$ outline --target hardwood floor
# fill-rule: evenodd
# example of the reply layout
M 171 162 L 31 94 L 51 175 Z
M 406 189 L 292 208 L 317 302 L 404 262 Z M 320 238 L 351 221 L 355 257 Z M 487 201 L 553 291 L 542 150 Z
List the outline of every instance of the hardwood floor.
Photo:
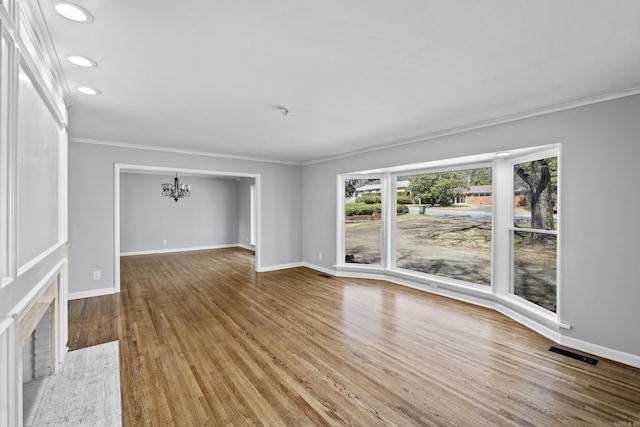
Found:
M 494 311 L 379 281 L 322 277 L 317 271 L 301 268 L 265 273 L 253 273 L 253 253 L 242 249 L 224 249 L 197 252 L 125 257 L 121 261 L 121 294 L 70 301 L 70 348 L 80 348 L 119 339 L 124 420 L 126 426 L 311 425 L 542 425 L 640 425 L 640 370 L 602 359 L 594 366 L 547 351 L 553 343 Z

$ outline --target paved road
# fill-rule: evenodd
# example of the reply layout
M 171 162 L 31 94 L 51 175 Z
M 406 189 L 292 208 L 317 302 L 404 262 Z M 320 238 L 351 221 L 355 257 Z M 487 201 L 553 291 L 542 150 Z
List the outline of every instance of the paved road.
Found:
M 472 210 L 454 210 L 434 209 L 426 208 L 425 214 L 429 216 L 436 216 L 453 217 L 486 220 L 492 220 L 492 208 L 489 206 L 481 206 Z M 530 216 L 525 216 L 515 215 L 515 221 L 519 223 L 530 223 Z M 409 207 L 409 213 L 418 214 L 418 207 Z

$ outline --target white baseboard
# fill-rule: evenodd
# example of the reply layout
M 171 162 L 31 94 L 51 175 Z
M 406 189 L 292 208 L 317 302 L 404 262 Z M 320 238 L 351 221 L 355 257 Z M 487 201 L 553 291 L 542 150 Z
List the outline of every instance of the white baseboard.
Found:
M 575 349 L 605 358 L 631 366 L 636 368 L 640 368 L 640 356 L 612 349 L 599 345 L 563 335 L 560 338 L 559 344 Z
M 229 244 L 206 246 L 194 247 L 182 248 L 160 249 L 156 249 L 141 251 L 128 252 L 124 252 L 120 253 L 120 256 L 132 256 L 141 255 L 158 254 L 165 253 L 182 252 L 203 250 L 218 249 L 229 248 L 242 246 L 236 243 L 237 244 Z
M 304 267 L 324 273 L 329 275 L 336 276 L 337 276 L 337 274 L 335 270 L 322 267 L 312 264 L 304 262 L 302 264 L 303 268 Z
M 255 270 L 258 272 L 266 272 L 280 270 L 286 269 L 295 268 L 303 266 L 303 262 L 296 262 L 298 263 L 294 263 L 278 265 L 262 267 L 258 269 Z
M 255 251 L 255 246 L 251 245 L 239 244 L 235 246 L 252 251 L 256 252 Z
M 92 297 L 108 295 L 112 294 L 117 293 L 116 287 L 109 287 L 111 288 L 106 288 L 88 291 L 69 293 L 68 300 L 73 300 Z
M 559 330 L 556 330 L 548 326 L 535 321 L 513 309 L 497 301 L 494 308 L 495 310 L 541 335 L 559 344 L 562 336 Z

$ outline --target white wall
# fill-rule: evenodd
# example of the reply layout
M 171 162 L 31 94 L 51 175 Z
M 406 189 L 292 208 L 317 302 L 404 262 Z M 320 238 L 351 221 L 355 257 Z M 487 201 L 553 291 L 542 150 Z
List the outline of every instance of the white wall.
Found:
M 48 68 L 48 64 L 54 63 L 41 46 L 48 33 L 41 31 L 39 8 L 29 8 L 34 4 L 17 1 L 1 1 L 0 7 L 0 246 L 0 426 L 18 426 L 21 412 L 20 403 L 18 329 L 17 322 L 21 311 L 29 307 L 42 289 L 56 277 L 60 278 L 61 291 L 57 321 L 60 327 L 56 350 L 59 360 L 63 359 L 66 350 L 67 332 L 66 273 L 67 239 L 66 216 L 66 165 L 67 155 L 66 118 L 67 113 L 59 79 L 55 69 Z
M 239 182 L 234 178 L 211 178 L 179 176 L 181 183 L 191 184 L 192 188 L 190 197 L 181 199 L 177 202 L 161 195 L 161 184 L 166 182 L 173 183 L 174 176 L 150 174 L 122 173 L 120 179 L 120 251 L 124 254 L 128 253 L 147 252 L 231 245 L 238 244 L 239 203 Z
M 635 189 L 640 181 L 640 142 L 640 94 L 583 107 L 354 156 L 305 166 L 303 172 L 304 181 L 303 202 L 303 258 L 305 262 L 331 271 L 336 260 L 336 175 L 341 173 L 471 155 L 562 142 L 563 146 L 561 170 L 562 212 L 561 283 L 559 312 L 572 329 L 558 331 L 568 344 L 577 345 L 622 360 L 640 360 L 640 342 L 636 329 L 640 322 L 640 289 L 637 270 L 640 229 L 635 223 L 636 212 L 640 212 L 640 198 L 635 195 Z M 323 261 L 318 258 L 320 251 L 325 255 Z
M 71 142 L 69 149 L 69 292 L 78 295 L 107 293 L 115 291 L 114 222 L 114 164 L 144 165 L 148 166 L 260 175 L 261 197 L 260 262 L 259 269 L 268 269 L 300 263 L 302 251 L 301 216 L 302 166 L 217 157 L 174 153 L 159 151 Z M 91 276 L 94 270 L 101 270 L 101 279 L 94 281 Z

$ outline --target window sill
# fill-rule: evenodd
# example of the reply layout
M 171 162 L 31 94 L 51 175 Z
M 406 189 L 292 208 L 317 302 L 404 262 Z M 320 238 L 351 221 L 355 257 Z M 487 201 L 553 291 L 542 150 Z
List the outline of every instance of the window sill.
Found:
M 512 295 L 495 295 L 495 298 L 498 304 L 523 316 L 529 319 L 543 324 L 556 330 L 565 329 L 570 330 L 572 325 L 561 322 L 558 318 L 558 314 L 551 312 Z

